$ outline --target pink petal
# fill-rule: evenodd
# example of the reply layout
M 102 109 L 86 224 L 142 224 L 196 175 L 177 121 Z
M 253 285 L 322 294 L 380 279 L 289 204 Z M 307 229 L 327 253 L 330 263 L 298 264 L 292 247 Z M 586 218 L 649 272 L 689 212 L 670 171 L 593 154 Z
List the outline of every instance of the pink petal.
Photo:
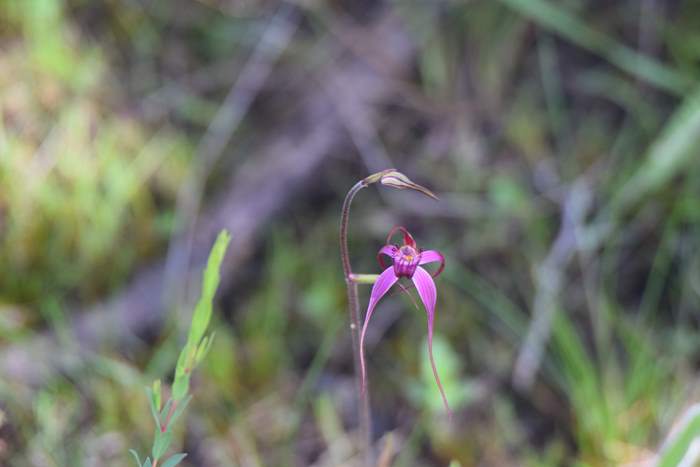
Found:
M 432 346 L 433 334 L 433 328 L 435 308 L 437 296 L 436 288 L 432 277 L 426 270 L 419 266 L 416 270 L 412 278 L 421 299 L 426 309 L 428 324 L 428 347 L 429 357 L 434 377 L 441 394 L 447 412 L 451 414 L 447 399 L 437 371 L 433 356 Z
M 377 259 L 379 263 L 382 268 L 387 268 L 381 256 L 382 255 L 389 256 L 393 260 L 395 256 L 399 250 L 397 246 L 393 245 L 384 245 L 379 251 L 377 255 Z
M 421 255 L 419 264 L 426 264 L 439 261 L 441 263 L 440 266 L 436 272 L 432 273 L 432 277 L 437 277 L 441 273 L 445 266 L 445 261 L 443 255 L 439 252 L 435 250 L 428 250 L 421 252 Z
M 360 357 L 362 381 L 362 391 L 366 391 L 366 370 L 364 354 L 364 340 L 368 324 L 377 303 L 398 280 L 398 278 L 393 271 L 393 267 L 390 267 L 381 273 L 374 284 L 372 289 L 369 303 L 360 337 Z

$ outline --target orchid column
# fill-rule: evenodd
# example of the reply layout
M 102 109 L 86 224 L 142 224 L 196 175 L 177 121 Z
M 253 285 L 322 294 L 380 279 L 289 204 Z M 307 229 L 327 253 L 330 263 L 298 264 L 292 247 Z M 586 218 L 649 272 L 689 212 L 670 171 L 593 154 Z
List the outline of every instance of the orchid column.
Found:
M 357 393 L 359 397 L 359 425 L 361 437 L 361 447 L 364 452 L 365 462 L 368 467 L 373 465 L 373 458 L 371 446 L 371 424 L 369 398 L 364 375 L 364 357 L 360 341 L 360 315 L 358 293 L 358 283 L 373 284 L 379 276 L 375 275 L 354 274 L 350 262 L 348 246 L 348 227 L 350 206 L 355 196 L 361 189 L 378 182 L 386 186 L 399 189 L 412 189 L 434 199 L 438 199 L 431 191 L 413 182 L 403 174 L 394 169 L 389 169 L 371 175 L 355 184 L 347 194 L 342 207 L 340 230 L 340 244 L 341 258 L 347 290 L 353 353 Z

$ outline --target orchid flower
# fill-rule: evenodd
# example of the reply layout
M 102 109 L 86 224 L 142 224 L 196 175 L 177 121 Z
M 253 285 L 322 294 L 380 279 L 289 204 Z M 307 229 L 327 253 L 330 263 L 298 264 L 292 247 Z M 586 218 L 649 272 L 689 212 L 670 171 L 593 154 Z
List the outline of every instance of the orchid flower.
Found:
M 433 278 L 437 277 L 444 269 L 445 261 L 443 255 L 435 250 L 429 250 L 421 251 L 410 233 L 402 226 L 393 227 L 387 238 L 387 244 L 380 249 L 377 258 L 380 265 L 384 270 L 376 279 L 371 292 L 370 299 L 360 337 L 360 358 L 362 382 L 362 390 L 366 391 L 366 371 L 364 353 L 364 341 L 368 324 L 379 300 L 402 278 L 411 279 L 425 308 L 427 314 L 428 336 L 428 350 L 431 367 L 446 409 L 450 413 L 449 405 L 434 362 L 432 346 L 434 318 L 437 295 L 436 287 Z M 404 241 L 400 247 L 389 243 L 398 230 L 402 232 Z M 420 266 L 439 261 L 440 267 L 432 274 Z M 392 266 L 386 267 L 383 260 L 382 255 L 390 257 L 393 262 Z M 401 289 L 408 293 L 407 289 L 399 282 Z

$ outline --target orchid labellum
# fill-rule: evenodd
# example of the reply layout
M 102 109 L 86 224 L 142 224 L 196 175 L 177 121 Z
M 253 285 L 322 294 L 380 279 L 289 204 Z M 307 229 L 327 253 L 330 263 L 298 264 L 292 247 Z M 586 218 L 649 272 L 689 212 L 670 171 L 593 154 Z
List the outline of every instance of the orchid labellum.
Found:
M 410 279 L 415 287 L 427 313 L 428 335 L 428 352 L 433 373 L 447 411 L 451 412 L 434 362 L 432 346 L 434 318 L 437 295 L 436 287 L 433 278 L 437 277 L 444 269 L 445 261 L 443 255 L 435 250 L 429 250 L 421 251 L 410 233 L 404 227 L 396 226 L 390 232 L 387 239 L 387 244 L 381 248 L 377 256 L 380 266 L 386 269 L 376 279 L 371 292 L 370 299 L 360 337 L 360 357 L 363 391 L 366 390 L 366 371 L 364 353 L 364 341 L 368 324 L 379 300 L 402 278 Z M 391 239 L 398 231 L 403 232 L 403 244 L 399 246 L 390 243 Z M 439 262 L 439 267 L 434 273 L 430 273 L 421 266 L 433 262 Z M 382 255 L 390 257 L 393 263 L 391 267 L 386 267 L 383 260 Z M 407 292 L 405 287 L 399 282 L 400 287 Z

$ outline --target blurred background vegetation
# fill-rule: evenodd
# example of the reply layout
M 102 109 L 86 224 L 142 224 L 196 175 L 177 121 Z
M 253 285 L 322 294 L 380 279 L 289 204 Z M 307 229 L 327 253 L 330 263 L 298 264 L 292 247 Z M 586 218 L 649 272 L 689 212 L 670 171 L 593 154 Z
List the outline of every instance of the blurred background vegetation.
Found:
M 468 0 L 302 1 L 286 3 L 246 0 L 0 0 L 0 466 L 129 466 L 128 447 L 147 451 L 154 430 L 143 387 L 156 378 L 170 379 L 194 302 L 203 262 L 217 231 L 227 227 L 233 236 L 215 311 L 213 348 L 193 379 L 193 400 L 175 439 L 189 466 L 353 466 L 357 419 L 344 287 L 337 246 L 339 209 L 347 188 L 371 172 L 394 166 L 440 195 L 440 202 L 375 188 L 361 192 L 351 214 L 351 250 L 356 271 L 376 273 L 375 254 L 392 225 L 407 225 L 422 247 L 443 251 L 448 266 L 437 282 L 436 360 L 456 415 L 451 425 L 443 414 L 425 351 L 425 315 L 398 293 L 380 305 L 367 339 L 375 442 L 387 466 L 451 465 L 506 466 L 692 465 L 698 399 L 700 256 L 700 4 L 692 0 Z

